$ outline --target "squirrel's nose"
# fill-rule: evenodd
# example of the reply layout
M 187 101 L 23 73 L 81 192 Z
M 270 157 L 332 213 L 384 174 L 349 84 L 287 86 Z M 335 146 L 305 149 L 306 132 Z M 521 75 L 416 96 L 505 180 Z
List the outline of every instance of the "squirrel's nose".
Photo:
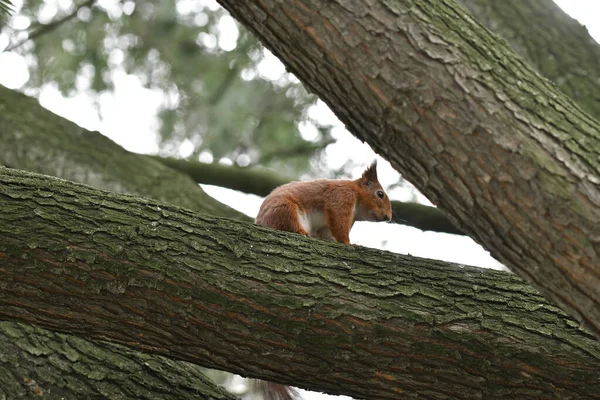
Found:
M 391 221 L 391 215 L 386 215 L 385 217 L 387 222 Z

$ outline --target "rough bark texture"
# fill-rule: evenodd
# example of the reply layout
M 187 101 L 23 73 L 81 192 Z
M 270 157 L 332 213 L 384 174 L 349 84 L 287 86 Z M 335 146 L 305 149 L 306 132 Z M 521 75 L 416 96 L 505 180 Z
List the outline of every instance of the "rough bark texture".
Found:
M 0 86 L 0 163 L 16 168 L 40 172 L 84 183 L 112 191 L 138 194 L 155 198 L 203 212 L 249 220 L 247 217 L 207 196 L 191 179 L 143 156 L 128 152 L 97 132 L 89 132 L 41 107 L 36 100 Z M 0 388 L 5 388 L 10 399 L 19 396 L 24 392 L 12 390 L 23 385 L 25 381 L 8 385 L 13 376 L 34 376 L 40 360 L 36 359 L 33 364 L 5 362 L 0 382 Z M 62 381 L 53 382 L 37 378 L 38 386 L 47 393 L 61 393 L 68 398 L 84 398 L 89 396 L 75 395 L 87 390 L 94 394 L 94 381 L 88 387 L 78 386 L 62 387 Z M 215 387 L 205 378 L 197 378 L 197 386 L 203 385 L 202 391 L 188 390 L 184 373 L 181 382 L 170 388 L 174 396 L 184 398 L 187 390 L 189 395 L 210 397 Z M 142 369 L 136 372 L 138 381 L 169 380 L 168 376 L 160 377 L 148 369 Z M 47 340 L 45 336 L 37 337 L 40 331 L 35 329 L 23 331 L 27 338 L 22 340 L 35 344 Z M 141 354 L 128 350 L 130 359 L 141 359 Z M 96 352 L 98 344 L 87 342 L 88 348 Z M 110 367 L 108 357 L 104 367 L 119 370 L 119 364 Z M 174 364 L 173 368 L 184 370 L 189 367 Z M 0 335 L 9 335 L 5 329 L 0 329 Z M 1 347 L 0 358 L 8 347 Z M 108 390 L 109 386 L 100 382 L 95 382 L 104 387 Z M 82 339 L 71 338 L 79 343 L 83 343 Z M 25 397 L 31 396 L 31 392 L 26 392 Z M 165 370 L 166 374 L 177 372 Z M 21 357 L 29 357 L 24 352 Z M 165 396 L 158 391 L 157 396 Z M 116 388 L 120 382 L 114 382 Z M 69 389 L 72 395 L 67 396 Z M 107 353 L 108 348 L 102 350 Z M 144 376 L 148 374 L 157 376 Z
M 0 165 L 50 175 L 119 193 L 135 194 L 157 199 L 198 211 L 245 220 L 250 218 L 211 198 L 186 175 L 179 173 L 148 157 L 127 151 L 99 133 L 88 131 L 65 119 L 56 115 L 40 106 L 37 100 L 0 86 Z
M 541 292 L 600 336 L 600 126 L 517 56 L 504 42 L 477 23 L 453 0 L 334 0 L 330 1 L 314 0 L 219 0 L 235 17 L 256 34 L 271 51 L 280 58 L 293 73 L 324 100 L 354 135 L 367 142 L 466 232 L 516 273 L 532 282 Z
M 215 185 L 261 196 L 266 196 L 277 187 L 290 182 L 290 180 L 269 171 L 250 168 L 243 168 L 227 166 L 214 163 L 210 164 L 179 159 L 151 156 L 170 167 L 187 174 L 198 183 Z M 455 227 L 449 219 L 437 208 L 409 202 L 392 201 L 392 222 L 418 228 L 422 230 L 464 235 L 464 233 Z
M 192 212 L 150 200 L 110 193 L 52 178 L 8 169 L 0 169 L 0 294 L 0 318 L 14 319 L 83 335 L 120 342 L 139 349 L 260 378 L 363 398 L 380 399 L 417 396 L 430 399 L 461 398 L 505 399 L 594 398 L 600 397 L 600 343 L 515 275 L 333 243 Z
M 568 15 L 551 0 L 502 0 L 459 0 L 472 13 L 476 20 L 507 40 L 516 52 L 534 67 L 544 76 L 552 81 L 565 93 L 596 118 L 600 117 L 600 46 L 589 34 L 586 28 Z
M 55 399 L 212 399 L 234 400 L 234 398 L 210 382 L 202 373 L 202 368 L 196 365 L 180 361 L 173 361 L 161 356 L 139 353 L 123 346 L 102 342 L 92 342 L 70 335 L 59 334 L 43 329 L 12 322 L 0 322 L 0 399 L 34 398 Z

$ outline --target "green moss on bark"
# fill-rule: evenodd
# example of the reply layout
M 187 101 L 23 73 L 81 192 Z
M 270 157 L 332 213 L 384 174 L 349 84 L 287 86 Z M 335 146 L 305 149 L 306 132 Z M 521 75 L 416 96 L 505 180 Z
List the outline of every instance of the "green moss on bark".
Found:
M 210 382 L 202 373 L 202 368 L 185 362 L 178 362 L 159 356 L 140 353 L 119 345 L 102 342 L 91 342 L 74 336 L 52 332 L 44 329 L 7 321 L 0 323 L 0 398 L 9 399 L 31 398 L 66 399 L 102 398 L 115 399 L 210 399 L 234 400 L 234 398 Z
M 408 396 L 507 398 L 593 398 L 600 390 L 597 371 L 600 366 L 600 344 L 515 275 L 333 243 L 192 212 L 152 200 L 109 193 L 81 185 L 12 170 L 0 169 L 0 208 L 13 207 L 13 214 L 0 213 L 0 316 L 97 338 L 109 339 L 142 350 L 255 377 L 334 393 L 383 399 L 396 397 L 399 389 Z M 75 371 L 89 382 L 102 381 L 110 372 L 82 364 Z M 30 352 L 44 354 L 49 346 L 36 345 Z M 70 345 L 78 354 L 83 350 L 77 341 Z M 103 351 L 92 351 L 95 359 L 105 358 Z M 80 357 L 69 353 L 76 365 Z M 74 379 L 68 383 L 74 387 L 80 382 Z

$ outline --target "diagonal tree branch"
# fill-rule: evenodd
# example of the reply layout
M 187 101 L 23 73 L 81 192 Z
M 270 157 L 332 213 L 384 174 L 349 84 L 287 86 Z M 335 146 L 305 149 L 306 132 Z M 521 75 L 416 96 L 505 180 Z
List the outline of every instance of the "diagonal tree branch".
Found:
M 325 101 L 352 133 L 367 142 L 434 203 L 459 227 L 481 244 L 499 261 L 534 284 L 544 295 L 580 321 L 600 338 L 600 125 L 516 55 L 504 42 L 480 25 L 460 6 L 451 0 L 372 0 L 367 8 L 353 0 L 298 0 L 291 2 L 276 0 L 218 1 L 255 35 L 306 85 Z
M 444 263 L 307 238 L 231 220 L 198 214 L 148 199 L 119 195 L 45 176 L 0 168 L 0 317 L 14 319 L 87 336 L 119 342 L 135 348 L 238 373 L 330 392 L 383 400 L 401 396 L 489 398 L 599 398 L 600 343 L 513 274 Z
M 0 398 L 7 399 L 28 398 L 87 399 L 95 398 L 122 399 L 126 398 L 147 399 L 197 399 L 234 400 L 234 397 L 219 388 L 202 374 L 202 368 L 192 364 L 168 359 L 164 357 L 136 352 L 123 346 L 102 342 L 92 342 L 70 335 L 60 334 L 39 328 L 11 322 L 0 322 Z
M 600 46 L 590 35 L 585 27 L 568 15 L 553 0 L 506 0 L 502 1 L 490 0 L 459 0 L 474 15 L 477 20 L 491 30 L 505 38 L 519 55 L 533 66 L 545 77 L 551 80 L 565 93 L 597 119 L 600 115 Z
M 217 163 L 210 164 L 173 158 L 154 156 L 149 156 L 164 164 L 188 175 L 197 183 L 215 185 L 264 197 L 277 187 L 290 182 L 290 180 L 267 170 L 222 165 Z M 455 227 L 439 209 L 416 203 L 392 201 L 392 222 L 414 227 L 425 231 L 429 230 L 439 232 L 463 235 L 465 234 Z
M 160 163 L 145 156 L 129 152 L 98 132 L 90 132 L 40 106 L 37 100 L 0 86 L 0 164 L 23 170 L 51 175 L 119 193 L 128 193 L 154 198 L 184 207 L 218 216 L 226 216 L 251 221 L 248 217 L 208 196 L 202 189 L 187 176 L 176 172 Z

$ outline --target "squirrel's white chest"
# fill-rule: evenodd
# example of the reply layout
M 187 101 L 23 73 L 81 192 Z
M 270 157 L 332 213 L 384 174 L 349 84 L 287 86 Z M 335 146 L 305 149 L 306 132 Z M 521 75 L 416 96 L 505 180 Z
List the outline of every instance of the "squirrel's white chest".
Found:
M 305 230 L 309 232 L 310 236 L 325 239 L 334 240 L 328 227 L 325 215 L 322 211 L 310 211 L 312 212 L 305 213 L 299 212 L 299 219 L 300 223 Z

